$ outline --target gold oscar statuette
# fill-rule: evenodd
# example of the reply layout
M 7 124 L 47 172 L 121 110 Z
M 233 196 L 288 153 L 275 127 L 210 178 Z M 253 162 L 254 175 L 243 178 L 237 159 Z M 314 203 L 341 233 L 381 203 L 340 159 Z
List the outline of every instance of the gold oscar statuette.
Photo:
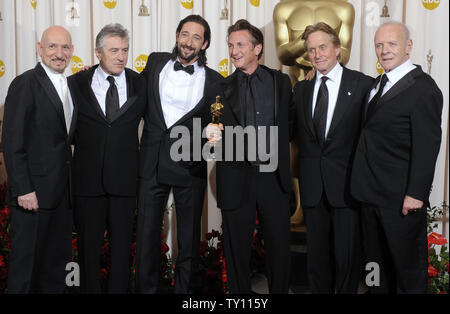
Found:
M 222 111 L 224 107 L 223 104 L 220 103 L 220 96 L 216 96 L 216 102 L 212 104 L 211 105 L 212 124 L 219 124 L 220 122 L 220 116 L 222 115 Z
M 76 9 L 74 0 L 72 0 L 71 15 L 71 19 L 73 19 L 71 20 L 80 18 L 80 16 L 78 14 L 77 9 Z
M 225 0 L 224 7 L 221 11 L 220 20 L 228 20 L 228 15 L 227 0 Z
M 138 16 L 150 16 L 149 9 L 145 4 L 145 2 L 146 1 L 142 0 L 142 2 L 139 8 L 139 11 Z
M 431 75 L 432 63 L 433 59 L 433 55 L 431 53 L 431 49 L 430 49 L 426 57 L 427 57 L 427 64 L 428 68 L 427 72 L 430 76 Z
M 220 96 L 216 96 L 216 102 L 212 104 L 211 104 L 210 108 L 211 116 L 211 123 L 217 125 L 221 124 L 220 123 L 220 117 L 223 113 L 222 111 L 224 107 L 222 103 L 220 101 Z M 207 161 L 211 161 L 216 160 L 216 154 L 215 156 L 216 148 L 216 142 L 214 141 L 209 141 L 205 144 L 208 146 L 207 152 Z

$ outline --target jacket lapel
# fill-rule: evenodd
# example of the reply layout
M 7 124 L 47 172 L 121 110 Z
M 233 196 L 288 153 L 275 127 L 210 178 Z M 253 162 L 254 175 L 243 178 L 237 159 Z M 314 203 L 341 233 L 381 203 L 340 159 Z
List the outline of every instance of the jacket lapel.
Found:
M 127 100 L 112 116 L 110 120 L 110 123 L 112 123 L 124 114 L 136 101 L 138 97 L 138 91 L 135 90 L 135 86 L 132 79 L 129 74 L 130 69 L 125 69 L 126 80 L 127 88 Z
M 338 96 L 336 104 L 328 134 L 329 136 L 334 131 L 349 107 L 352 98 L 352 94 L 354 94 L 356 85 L 357 82 L 350 77 L 350 73 L 344 66 L 341 81 L 339 89 Z
M 35 68 L 35 73 L 38 80 L 41 85 L 45 91 L 52 103 L 64 128 L 66 130 L 65 120 L 64 115 L 63 105 L 57 92 L 53 84 L 43 68 L 39 62 Z
M 381 76 L 380 74 L 375 80 L 373 84 L 367 93 L 364 104 L 364 117 L 363 121 L 366 121 L 368 117 L 367 118 L 367 113 L 369 102 L 371 92 L 378 84 L 380 80 Z
M 102 109 L 91 87 L 92 81 L 93 76 L 98 65 L 95 65 L 84 73 L 82 73 L 78 83 L 79 85 L 79 90 L 81 94 L 85 99 L 85 100 L 98 114 L 101 119 L 108 123 L 105 114 Z
M 167 63 L 169 59 L 162 59 L 160 62 L 155 65 L 155 70 L 153 73 L 153 86 L 148 87 L 153 89 L 154 101 L 156 105 L 157 114 L 158 114 L 160 121 L 160 125 L 165 129 L 167 129 L 167 126 L 164 117 L 162 109 L 161 99 L 159 91 L 159 82 L 160 74 L 163 68 Z
M 304 104 L 303 111 L 304 109 L 306 114 L 304 116 L 305 120 L 305 124 L 306 126 L 313 138 L 317 138 L 313 125 L 313 119 L 312 121 L 313 112 L 312 114 L 314 88 L 316 79 L 316 77 L 315 77 L 309 81 L 305 82 L 306 85 L 304 89 L 306 91 L 302 96 L 304 99 Z
M 408 73 L 389 89 L 379 100 L 371 115 L 365 119 L 370 119 L 370 117 L 374 115 L 377 111 L 392 99 L 413 85 L 415 81 L 414 76 L 423 71 L 418 67 Z
M 229 106 L 231 111 L 235 118 L 241 126 L 244 126 L 240 100 L 239 95 L 239 90 L 237 76 L 235 71 L 227 80 L 224 85 L 226 86 L 224 92 L 224 97 L 226 102 Z

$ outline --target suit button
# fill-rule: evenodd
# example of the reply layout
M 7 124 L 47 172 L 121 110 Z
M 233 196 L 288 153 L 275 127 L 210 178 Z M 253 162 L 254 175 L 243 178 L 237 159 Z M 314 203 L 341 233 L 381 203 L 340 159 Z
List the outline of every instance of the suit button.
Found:
M 66 164 L 69 165 L 70 165 L 70 161 L 66 161 Z
M 108 124 L 108 128 L 111 128 L 111 126 L 112 125 Z

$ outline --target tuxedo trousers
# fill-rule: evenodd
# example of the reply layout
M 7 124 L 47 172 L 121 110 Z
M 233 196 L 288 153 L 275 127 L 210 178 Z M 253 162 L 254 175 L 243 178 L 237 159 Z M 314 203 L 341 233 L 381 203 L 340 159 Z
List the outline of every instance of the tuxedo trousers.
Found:
M 135 220 L 136 201 L 136 197 L 126 197 L 118 196 L 105 195 L 101 196 L 89 197 L 75 196 L 75 218 L 78 240 L 78 258 L 81 276 L 80 281 L 81 293 L 100 293 L 105 292 L 102 286 L 100 277 L 101 267 L 101 255 L 110 261 L 110 268 L 107 274 L 107 282 L 106 293 L 125 293 L 129 292 L 129 287 L 131 264 L 131 248 L 134 218 Z M 105 230 L 107 230 L 106 236 L 109 242 L 109 255 L 107 255 L 103 248 L 105 244 Z
M 69 202 L 68 191 L 57 208 L 49 209 L 39 208 L 36 212 L 26 210 L 18 206 L 11 206 L 11 248 L 9 260 L 8 281 L 8 293 L 65 293 L 67 288 L 65 281 L 67 264 L 72 261 L 72 235 L 73 213 Z
M 287 293 L 289 286 L 290 262 L 291 258 L 290 245 L 290 218 L 289 195 L 281 189 L 277 173 L 259 173 L 259 167 L 252 167 L 254 171 L 250 172 L 249 184 L 244 193 L 239 207 L 232 209 L 222 209 L 222 223 L 224 242 L 224 253 L 226 266 L 228 287 L 230 292 L 234 294 L 251 294 L 250 263 L 252 248 L 253 235 L 255 228 L 256 216 L 258 216 L 264 241 L 265 262 L 266 274 L 270 293 Z M 237 197 L 233 195 L 229 197 Z
M 426 206 L 405 216 L 401 213 L 401 209 L 392 209 L 382 208 L 370 205 L 364 205 L 362 209 L 362 224 L 364 247 L 367 262 L 376 262 L 379 266 L 379 285 L 374 285 L 370 287 L 370 292 L 374 294 L 415 293 L 422 294 L 427 292 L 427 270 L 428 266 L 427 259 L 428 254 L 427 249 L 427 210 Z
M 196 291 L 201 284 L 198 274 L 201 225 L 201 217 L 203 208 L 206 185 L 206 179 L 192 177 L 192 186 L 174 186 L 158 183 L 155 175 L 151 180 L 141 179 L 139 189 L 137 235 L 136 276 L 136 293 L 157 293 L 160 274 L 161 250 L 161 239 L 163 219 L 170 192 L 173 191 L 176 219 L 178 254 L 175 265 L 175 283 L 174 287 L 175 293 L 191 293 Z
M 359 214 L 359 208 L 336 208 L 330 205 L 324 192 L 321 199 L 315 207 L 303 207 L 307 231 L 307 267 L 308 279 L 312 292 L 316 294 L 357 294 L 361 267 L 360 215 Z

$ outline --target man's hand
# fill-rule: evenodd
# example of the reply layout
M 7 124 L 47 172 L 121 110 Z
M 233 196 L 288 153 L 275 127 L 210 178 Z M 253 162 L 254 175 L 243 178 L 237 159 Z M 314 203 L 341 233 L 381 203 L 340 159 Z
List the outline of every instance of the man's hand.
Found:
M 93 66 L 91 65 L 87 65 L 85 66 L 81 69 L 80 70 L 80 71 L 84 71 L 88 70 Z
M 205 132 L 207 137 L 208 141 L 214 143 L 221 140 L 222 136 L 221 131 L 225 130 L 224 129 L 223 125 L 221 123 L 217 124 L 210 123 L 206 128 Z
M 316 72 L 315 68 L 313 68 L 306 74 L 305 79 L 306 80 L 308 80 L 309 81 L 313 79 L 316 73 Z
M 35 192 L 33 192 L 18 197 L 18 205 L 23 208 L 30 211 L 37 211 L 39 207 L 38 202 L 38 200 Z
M 406 216 L 409 212 L 418 210 L 419 209 L 423 207 L 423 201 L 418 200 L 406 195 L 404 199 L 402 211 L 403 215 L 405 215 Z

